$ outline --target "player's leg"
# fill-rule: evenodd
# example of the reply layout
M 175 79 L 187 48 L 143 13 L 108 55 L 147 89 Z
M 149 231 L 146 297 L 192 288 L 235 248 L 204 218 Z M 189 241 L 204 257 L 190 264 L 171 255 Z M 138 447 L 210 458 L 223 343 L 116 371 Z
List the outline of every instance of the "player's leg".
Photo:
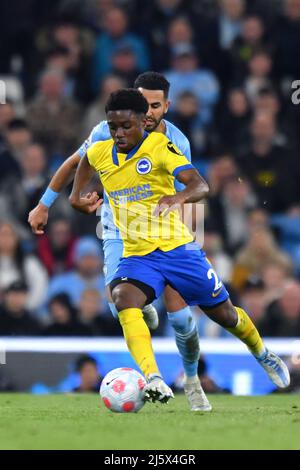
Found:
M 174 258 L 172 264 L 170 261 L 165 263 L 165 276 L 167 280 L 182 296 L 188 305 L 195 305 L 195 300 L 203 311 L 215 321 L 244 342 L 268 374 L 270 378 L 277 386 L 282 388 L 288 386 L 289 382 L 289 376 L 288 369 L 280 358 L 273 353 L 267 351 L 256 328 L 247 314 L 243 309 L 234 307 L 229 300 L 229 294 L 213 268 L 206 258 L 204 253 L 197 244 L 191 243 L 174 251 L 171 255 Z
M 187 305 L 179 293 L 169 286 L 167 286 L 164 293 L 165 304 L 168 312 L 168 317 L 175 334 L 176 345 L 182 358 L 185 375 L 184 386 L 184 390 L 190 405 L 192 411 L 209 411 L 212 409 L 204 392 L 201 386 L 197 371 L 200 354 L 199 336 L 196 323 L 190 308 Z
M 284 388 L 288 386 L 290 382 L 290 377 L 288 369 L 284 362 L 275 354 L 272 352 L 267 350 L 259 333 L 252 321 L 245 311 L 242 308 L 233 306 L 229 298 L 228 300 L 221 304 L 211 308 L 201 307 L 206 314 L 212 319 L 246 344 L 249 350 L 267 373 L 269 377 L 276 386 L 280 388 Z
M 164 382 L 158 369 L 153 352 L 151 338 L 149 330 L 143 318 L 142 311 L 143 306 L 161 294 L 164 288 L 164 279 L 155 271 L 150 268 L 142 257 L 130 257 L 132 258 L 122 259 L 120 263 L 114 278 L 111 284 L 112 296 L 113 301 L 118 311 L 119 319 L 129 351 L 147 379 L 148 383 L 145 389 L 145 398 L 151 401 L 167 402 L 173 395 L 172 391 Z M 139 279 L 134 278 L 138 275 Z M 146 284 L 146 279 L 149 284 Z
M 123 242 L 119 237 L 114 239 L 108 239 L 103 241 L 104 263 L 104 267 L 103 269 L 105 278 L 106 290 L 106 294 L 109 305 L 109 307 L 114 318 L 118 319 L 118 312 L 112 299 L 110 290 L 109 285 L 114 277 L 114 275 L 117 269 L 121 259 L 123 251 Z M 149 304 L 144 306 L 143 311 L 143 315 L 146 323 L 149 328 L 153 330 L 157 328 L 159 324 L 159 319 L 157 311 L 153 305 Z

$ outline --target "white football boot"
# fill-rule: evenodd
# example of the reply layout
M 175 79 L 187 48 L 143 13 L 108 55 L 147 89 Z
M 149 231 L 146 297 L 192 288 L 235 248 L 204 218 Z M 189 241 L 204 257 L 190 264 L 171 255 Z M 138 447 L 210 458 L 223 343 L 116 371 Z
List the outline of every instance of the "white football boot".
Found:
M 167 403 L 172 398 L 174 398 L 174 395 L 171 389 L 163 380 L 161 376 L 154 374 L 149 377 L 146 385 L 144 389 L 144 397 L 145 401 L 153 402 Z
M 155 307 L 151 304 L 149 304 L 144 307 L 142 311 L 145 322 L 149 328 L 149 329 L 154 330 L 158 328 L 159 324 L 159 318 L 158 313 Z
M 191 411 L 195 411 L 210 412 L 212 409 L 212 407 L 208 400 L 202 387 L 198 376 L 193 379 L 187 379 L 185 376 L 184 387 L 184 391 L 189 403 Z
M 289 386 L 290 382 L 290 376 L 289 371 L 286 365 L 279 356 L 272 352 L 267 349 L 265 354 L 260 358 L 256 358 L 259 364 L 264 368 L 270 379 L 278 388 L 285 388 Z

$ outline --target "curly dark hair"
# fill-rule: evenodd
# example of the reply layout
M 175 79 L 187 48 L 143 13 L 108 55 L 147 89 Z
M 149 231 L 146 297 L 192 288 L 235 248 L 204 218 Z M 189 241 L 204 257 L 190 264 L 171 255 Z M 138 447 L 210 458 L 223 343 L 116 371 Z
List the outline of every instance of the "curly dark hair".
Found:
M 138 114 L 146 114 L 148 110 L 148 102 L 140 92 L 135 89 L 129 88 L 119 90 L 111 94 L 107 102 L 105 109 L 106 113 L 110 111 L 130 110 Z

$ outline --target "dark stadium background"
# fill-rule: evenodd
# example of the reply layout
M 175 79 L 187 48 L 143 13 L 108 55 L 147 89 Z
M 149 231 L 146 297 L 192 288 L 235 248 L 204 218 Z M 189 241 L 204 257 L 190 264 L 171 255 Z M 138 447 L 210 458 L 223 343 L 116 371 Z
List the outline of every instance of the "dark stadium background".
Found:
M 297 102 L 297 82 L 300 78 L 300 0 L 155 0 L 151 1 L 135 0 L 0 0 L 0 78 L 6 89 L 6 104 L 0 104 L 0 337 L 11 337 L 2 347 L 7 350 L 7 365 L 0 366 L 0 390 L 34 389 L 40 391 L 57 389 L 72 368 L 79 353 L 88 352 L 89 338 L 118 337 L 121 329 L 111 320 L 104 294 L 102 250 L 96 235 L 97 218 L 78 215 L 68 204 L 69 187 L 52 207 L 46 235 L 34 237 L 27 222 L 28 213 L 38 202 L 51 177 L 60 164 L 80 146 L 96 124 L 105 118 L 104 103 L 109 93 L 118 86 L 131 86 L 138 73 L 148 70 L 162 71 L 171 82 L 171 106 L 168 118 L 187 135 L 191 142 L 193 163 L 210 184 L 212 196 L 206 201 L 205 230 L 205 250 L 233 296 L 250 314 L 264 336 L 280 339 L 277 343 L 278 352 L 291 356 L 288 360 L 293 376 L 292 389 L 297 391 L 298 361 L 296 338 L 300 336 L 300 164 L 300 106 Z M 244 394 L 272 391 L 251 362 L 219 328 L 195 309 L 207 365 L 206 373 L 216 381 L 216 388 L 234 388 L 235 380 L 239 381 L 236 390 Z M 86 337 L 85 347 L 61 357 L 64 367 L 58 371 L 58 362 L 40 354 L 62 354 L 49 339 L 57 336 Z M 157 335 L 167 338 L 165 344 L 174 366 L 168 381 L 175 380 L 180 371 L 163 305 L 159 302 L 161 324 Z M 94 348 L 102 374 L 113 367 L 130 362 L 128 354 L 112 358 L 109 345 L 106 353 Z M 95 255 L 93 279 L 79 280 L 80 262 L 89 254 Z M 48 337 L 40 347 L 32 340 L 18 342 L 18 337 Z M 31 371 L 29 381 L 24 375 L 24 362 Z M 68 383 L 72 389 L 78 377 Z M 230 345 L 226 354 L 223 344 Z M 123 343 L 121 338 L 111 345 Z M 48 384 L 45 375 L 52 378 Z

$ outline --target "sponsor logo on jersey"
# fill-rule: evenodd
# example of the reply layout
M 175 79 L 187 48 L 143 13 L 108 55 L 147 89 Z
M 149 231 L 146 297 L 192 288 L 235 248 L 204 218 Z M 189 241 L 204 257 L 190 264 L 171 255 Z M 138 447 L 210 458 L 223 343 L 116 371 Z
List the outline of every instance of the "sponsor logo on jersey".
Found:
M 179 156 L 182 156 L 183 155 L 179 149 L 170 141 L 169 141 L 167 145 L 168 150 L 173 153 Z

